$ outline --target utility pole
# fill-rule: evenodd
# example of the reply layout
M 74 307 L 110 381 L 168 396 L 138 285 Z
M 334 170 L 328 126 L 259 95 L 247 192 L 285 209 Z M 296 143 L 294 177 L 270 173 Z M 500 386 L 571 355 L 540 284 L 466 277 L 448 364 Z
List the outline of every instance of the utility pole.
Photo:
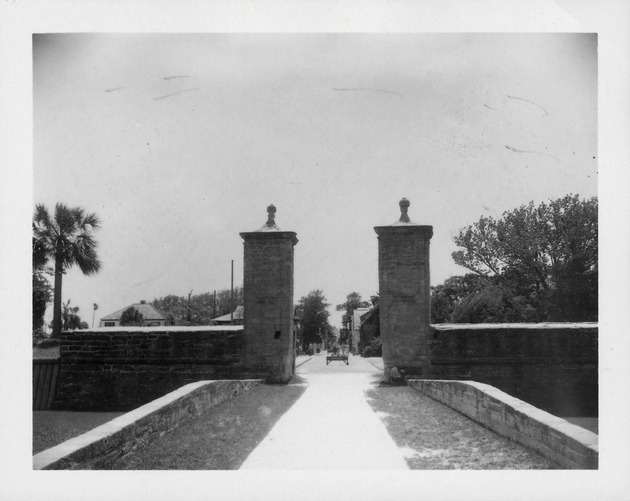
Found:
M 233 324 L 234 302 L 234 260 L 232 260 L 231 263 L 231 294 L 230 315 L 230 323 Z
M 216 309 L 216 290 L 214 290 L 213 297 L 213 318 L 216 318 L 217 314 Z
M 98 306 L 95 302 L 93 305 L 93 314 L 92 329 L 94 326 L 95 312 L 98 308 Z
M 191 307 L 190 305 L 191 295 L 193 291 L 192 289 L 189 293 L 188 297 L 187 310 L 187 318 L 188 322 L 191 322 Z

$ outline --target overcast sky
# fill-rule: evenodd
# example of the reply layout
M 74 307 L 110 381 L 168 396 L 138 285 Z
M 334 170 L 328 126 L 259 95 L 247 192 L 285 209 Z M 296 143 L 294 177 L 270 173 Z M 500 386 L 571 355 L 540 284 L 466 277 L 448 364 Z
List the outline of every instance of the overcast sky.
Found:
M 140 35 L 46 34 L 34 36 L 34 202 L 53 208 L 58 201 L 99 214 L 103 227 L 97 234 L 102 272 L 89 278 L 74 269 L 64 279 L 63 298 L 80 307 L 82 318 L 92 324 L 92 302 L 100 305 L 95 320 L 132 303 L 172 294 L 201 293 L 230 287 L 230 262 L 234 260 L 236 285 L 242 283 L 243 247 L 239 232 L 257 230 L 266 220 L 266 205 L 277 206 L 276 222 L 282 230 L 296 231 L 299 241 L 295 249 L 295 301 L 313 289 L 321 289 L 331 304 L 331 323 L 339 327 L 339 315 L 332 310 L 353 290 L 367 298 L 378 291 L 377 238 L 372 227 L 394 223 L 399 215 L 398 202 L 403 196 L 411 200 L 410 220 L 435 228 L 431 244 L 431 284 L 466 271 L 452 263 L 453 234 L 483 215 L 495 216 L 533 200 L 536 204 L 572 193 L 585 197 L 597 196 L 597 37 L 589 34 L 224 34 Z

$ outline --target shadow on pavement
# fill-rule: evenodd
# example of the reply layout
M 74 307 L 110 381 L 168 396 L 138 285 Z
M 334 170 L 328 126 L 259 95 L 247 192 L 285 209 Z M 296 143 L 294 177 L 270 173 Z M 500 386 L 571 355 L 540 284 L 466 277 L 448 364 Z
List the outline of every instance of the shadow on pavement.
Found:
M 300 375 L 296 373 L 297 374 L 294 374 L 291 380 L 288 384 L 291 385 L 306 385 L 308 384 L 305 378 Z

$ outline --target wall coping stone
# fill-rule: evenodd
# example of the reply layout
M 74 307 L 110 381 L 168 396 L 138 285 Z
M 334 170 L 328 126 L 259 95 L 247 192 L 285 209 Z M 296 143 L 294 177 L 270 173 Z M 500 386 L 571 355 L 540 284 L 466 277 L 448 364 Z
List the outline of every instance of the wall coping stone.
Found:
M 243 325 L 216 325 L 214 326 L 164 326 L 142 327 L 133 326 L 113 327 L 105 327 L 67 331 L 62 331 L 65 333 L 84 334 L 96 332 L 101 334 L 106 333 L 133 332 L 149 332 L 153 333 L 162 332 L 183 333 L 192 332 L 207 332 L 244 331 Z
M 424 394 L 449 406 L 473 420 L 482 424 L 496 433 L 534 449 L 544 456 L 566 467 L 574 469 L 597 469 L 598 459 L 598 435 L 590 431 L 533 406 L 502 391 L 490 385 L 473 381 L 429 380 L 414 379 L 408 381 L 408 385 Z M 476 403 L 476 413 L 469 410 L 465 402 L 452 402 L 445 398 L 440 399 L 427 388 L 440 386 L 445 387 L 464 387 L 474 388 L 479 393 L 484 394 L 513 410 L 516 415 L 520 414 L 526 417 L 528 421 L 551 432 L 547 443 L 543 443 L 533 434 L 528 434 L 526 429 L 520 429 L 513 423 L 511 427 L 508 420 L 501 422 L 491 420 L 486 422 L 481 417 L 479 399 Z M 572 458 L 566 444 L 571 441 L 577 443 L 580 459 L 575 460 L 575 452 Z M 458 408 L 459 403 L 463 404 Z
M 432 328 L 443 331 L 452 330 L 504 330 L 527 329 L 589 329 L 598 328 L 598 323 L 594 322 L 573 323 L 567 322 L 545 322 L 543 323 L 491 323 L 469 324 L 430 324 Z
M 136 436 L 134 429 L 143 425 L 149 425 L 153 417 L 171 409 L 176 410 L 177 406 L 189 400 L 200 401 L 204 393 L 216 387 L 227 387 L 229 393 L 224 401 L 242 391 L 262 383 L 260 379 L 241 380 L 199 381 L 184 386 L 87 432 L 41 452 L 33 456 L 33 470 L 52 469 L 88 469 L 90 464 L 100 457 L 106 457 L 116 450 L 122 451 L 129 442 L 135 442 L 134 446 L 140 446 L 147 442 L 151 437 Z M 167 429 L 154 430 L 158 435 L 176 427 L 183 421 L 199 415 L 213 405 L 212 401 L 204 406 L 203 402 L 195 410 L 195 416 L 190 412 L 182 413 L 175 412 L 166 416 Z M 118 456 L 111 459 L 115 460 Z

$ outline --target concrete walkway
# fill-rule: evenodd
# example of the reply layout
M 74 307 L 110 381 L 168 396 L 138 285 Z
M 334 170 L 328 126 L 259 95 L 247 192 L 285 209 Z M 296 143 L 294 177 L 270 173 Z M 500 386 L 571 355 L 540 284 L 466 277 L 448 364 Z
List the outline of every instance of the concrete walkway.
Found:
M 366 401 L 365 391 L 377 385 L 383 372 L 374 364 L 360 357 L 350 356 L 349 365 L 335 360 L 326 367 L 325 352 L 313 356 L 297 367 L 294 384 L 308 385 L 306 391 L 287 413 L 279 420 L 267 436 L 242 464 L 241 469 L 408 469 L 403 450 L 397 447 L 379 418 Z

